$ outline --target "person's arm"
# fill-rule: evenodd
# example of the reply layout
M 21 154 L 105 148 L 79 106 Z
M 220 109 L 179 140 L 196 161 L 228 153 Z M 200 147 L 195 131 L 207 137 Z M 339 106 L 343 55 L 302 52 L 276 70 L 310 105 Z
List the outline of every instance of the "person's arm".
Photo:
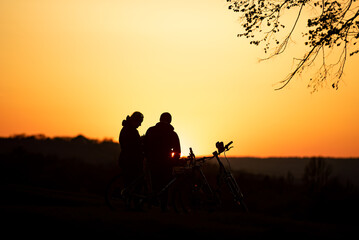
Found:
M 173 132 L 172 143 L 173 141 L 173 149 L 175 153 L 177 158 L 179 158 L 181 155 L 181 150 L 180 141 L 178 136 L 176 132 Z

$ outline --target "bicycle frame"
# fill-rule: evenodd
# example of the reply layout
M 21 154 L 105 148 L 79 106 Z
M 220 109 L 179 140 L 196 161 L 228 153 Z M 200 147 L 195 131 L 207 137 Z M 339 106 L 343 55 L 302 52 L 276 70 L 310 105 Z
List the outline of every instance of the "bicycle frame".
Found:
M 210 159 L 216 158 L 219 165 L 219 176 L 228 187 L 230 192 L 232 195 L 234 200 L 237 204 L 242 206 L 247 213 L 248 209 L 244 201 L 244 197 L 237 183 L 230 170 L 226 168 L 219 157 L 219 155 L 223 152 L 229 151 L 230 146 L 233 142 L 232 141 L 225 145 L 221 142 L 216 142 L 217 151 L 213 152 L 211 157 L 205 157 L 198 159 L 196 159 L 193 153 L 192 148 L 190 148 L 190 154 L 188 158 L 190 161 L 190 165 L 194 168 L 198 168 L 202 178 L 205 186 L 209 192 L 211 196 L 216 197 L 203 172 L 201 167 L 196 163 L 200 162 L 204 163 L 203 162 Z
M 223 142 L 217 142 L 216 145 L 218 151 L 213 152 L 212 157 L 204 157 L 197 159 L 193 152 L 191 147 L 190 150 L 190 155 L 186 158 L 186 167 L 179 167 L 180 171 L 179 173 L 173 172 L 175 173 L 173 177 L 162 189 L 157 192 L 152 192 L 151 185 L 151 176 L 145 173 L 132 182 L 129 186 L 120 188 L 120 196 L 116 195 L 115 199 L 124 200 L 134 198 L 138 199 L 141 202 L 147 202 L 151 205 L 180 178 L 185 177 L 189 173 L 190 178 L 194 177 L 191 182 L 192 190 L 195 195 L 191 195 L 199 197 L 198 202 L 199 204 L 206 203 L 214 204 L 217 206 L 221 206 L 221 201 L 218 194 L 217 189 L 213 190 L 206 177 L 202 167 L 205 161 L 211 159 L 216 158 L 219 165 L 220 174 L 219 177 L 227 185 L 229 190 L 233 197 L 234 201 L 243 207 L 246 212 L 248 210 L 245 204 L 243 195 L 237 183 L 230 170 L 226 168 L 219 157 L 220 154 L 229 150 L 232 143 L 232 141 L 224 147 Z M 109 183 L 106 192 L 106 200 L 111 207 L 112 193 L 108 191 L 110 190 L 113 182 L 114 184 L 116 179 L 121 179 L 121 175 L 118 175 Z M 136 190 L 142 183 L 144 192 Z
M 207 189 L 210 193 L 212 196 L 213 194 L 213 192 L 211 187 L 207 180 L 207 179 L 202 169 L 202 164 L 203 164 L 205 160 L 213 158 L 214 157 L 204 157 L 200 159 L 196 159 L 196 158 L 192 150 L 192 148 L 190 148 L 190 154 L 189 159 L 190 161 L 190 165 L 193 170 L 198 170 L 202 178 L 203 182 Z
M 220 173 L 224 174 L 223 179 L 224 181 L 227 185 L 230 191 L 233 196 L 235 202 L 243 207 L 246 212 L 248 212 L 248 208 L 244 202 L 244 197 L 235 179 L 230 171 L 226 168 L 225 167 L 219 157 L 220 153 L 228 151 L 231 147 L 228 147 L 233 143 L 232 141 L 227 144 L 224 147 L 223 142 L 217 142 L 216 144 L 218 151 L 213 152 L 213 155 L 216 159 L 220 167 Z

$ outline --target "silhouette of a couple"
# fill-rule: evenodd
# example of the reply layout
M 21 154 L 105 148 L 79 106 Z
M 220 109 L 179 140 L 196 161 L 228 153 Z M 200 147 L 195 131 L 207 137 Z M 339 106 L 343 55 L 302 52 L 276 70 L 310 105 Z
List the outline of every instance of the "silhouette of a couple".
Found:
M 158 192 L 172 179 L 172 169 L 179 158 L 181 153 L 180 141 L 178 136 L 171 124 L 172 118 L 171 114 L 167 112 L 161 113 L 160 120 L 155 126 L 150 127 L 146 132 L 144 138 L 141 138 L 137 129 L 142 124 L 144 117 L 142 113 L 138 112 L 134 112 L 132 115 L 127 117 L 122 123 L 122 128 L 119 137 L 119 141 L 121 149 L 119 164 L 123 171 L 125 184 L 127 185 L 134 181 L 139 176 L 143 174 L 145 161 L 151 176 L 152 188 L 153 192 Z M 160 204 L 163 211 L 167 210 L 168 198 L 168 190 L 165 193 L 161 195 Z

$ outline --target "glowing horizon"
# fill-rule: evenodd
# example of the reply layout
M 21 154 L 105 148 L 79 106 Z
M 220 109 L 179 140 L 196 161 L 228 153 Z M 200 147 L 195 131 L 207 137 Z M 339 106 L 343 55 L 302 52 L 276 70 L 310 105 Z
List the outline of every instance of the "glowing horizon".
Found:
M 183 156 L 188 155 L 188 148 L 192 147 L 196 155 L 207 155 L 213 153 L 216 141 L 235 142 L 228 156 L 304 156 L 359 157 L 359 107 L 358 56 L 348 57 L 342 82 L 338 91 L 325 86 L 317 93 L 311 94 L 307 86 L 307 75 L 294 80 L 284 90 L 274 91 L 273 85 L 283 79 L 291 69 L 294 57 L 301 57 L 299 45 L 292 44 L 288 52 L 276 58 L 259 63 L 258 59 L 264 56 L 261 47 L 254 47 L 245 40 L 235 37 L 240 30 L 236 14 L 228 10 L 224 0 L 168 1 L 161 0 L 147 1 L 79 0 L 67 1 L 53 0 L 15 1 L 6 0 L 0 2 L 0 48 L 2 53 L 0 57 L 0 136 L 43 134 L 48 137 L 81 135 L 93 139 L 109 138 L 117 141 L 123 118 L 135 111 L 144 113 L 144 122 L 138 129 L 142 136 L 150 126 L 157 123 L 162 112 L 170 112 L 173 117 L 173 125 L 180 138 Z

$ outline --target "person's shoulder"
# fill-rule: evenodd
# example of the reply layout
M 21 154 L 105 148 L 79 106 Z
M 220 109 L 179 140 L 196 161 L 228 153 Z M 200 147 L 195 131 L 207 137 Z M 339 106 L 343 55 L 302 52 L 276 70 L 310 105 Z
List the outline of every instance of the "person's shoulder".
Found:
M 148 128 L 146 132 L 146 134 L 150 133 L 151 132 L 155 129 L 155 126 L 152 126 Z
M 156 127 L 157 126 L 152 126 L 150 127 L 149 127 L 147 131 L 149 131 L 150 129 L 150 131 L 155 129 Z
M 125 132 L 128 131 L 128 126 L 123 126 L 121 130 L 121 132 Z

